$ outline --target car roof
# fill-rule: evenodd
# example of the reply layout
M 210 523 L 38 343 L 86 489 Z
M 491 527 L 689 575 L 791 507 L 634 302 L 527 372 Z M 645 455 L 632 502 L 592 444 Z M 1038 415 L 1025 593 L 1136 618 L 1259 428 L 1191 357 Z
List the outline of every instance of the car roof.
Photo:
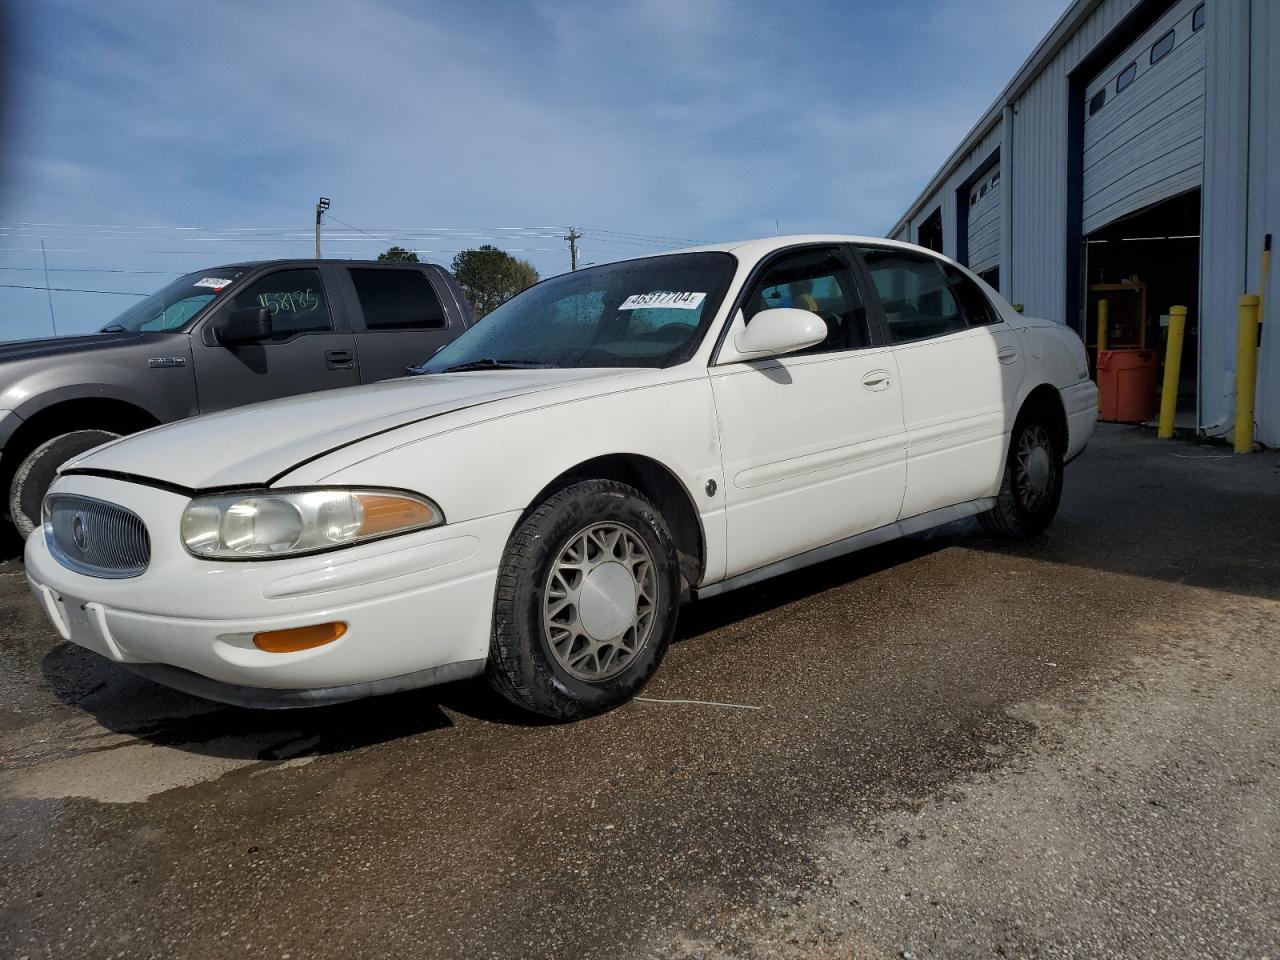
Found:
M 685 253 L 692 252 L 731 252 L 748 259 L 758 259 L 776 250 L 803 244 L 818 243 L 855 243 L 914 250 L 924 249 L 915 245 L 881 237 L 839 234 L 795 234 L 688 247 L 671 252 Z

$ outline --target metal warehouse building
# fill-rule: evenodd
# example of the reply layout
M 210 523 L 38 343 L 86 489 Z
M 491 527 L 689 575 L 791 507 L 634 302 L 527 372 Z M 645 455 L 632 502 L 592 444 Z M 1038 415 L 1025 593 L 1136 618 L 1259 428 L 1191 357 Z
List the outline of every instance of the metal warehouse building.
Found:
M 1260 293 L 1264 235 L 1280 233 L 1280 39 L 1280 0 L 1079 0 L 1071 5 L 889 235 L 937 249 L 966 264 L 1028 313 L 1072 325 L 1094 346 L 1098 300 L 1109 300 L 1108 342 L 1160 348 L 1170 306 L 1189 307 L 1178 420 L 1211 436 L 1229 436 L 1233 425 L 1239 300 L 1244 293 Z M 1280 447 L 1280 274 L 1272 270 L 1265 298 L 1256 406 L 1257 440 Z

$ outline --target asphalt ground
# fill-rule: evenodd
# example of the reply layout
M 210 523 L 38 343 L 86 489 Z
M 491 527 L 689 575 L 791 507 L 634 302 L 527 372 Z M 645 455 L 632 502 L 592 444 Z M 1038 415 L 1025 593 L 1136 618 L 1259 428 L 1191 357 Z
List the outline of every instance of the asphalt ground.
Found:
M 1068 478 L 1060 518 L 1045 536 L 1015 545 L 982 538 L 972 523 L 866 552 L 684 609 L 677 641 L 642 701 L 577 725 L 542 725 L 510 711 L 480 681 L 308 712 L 254 713 L 206 704 L 137 679 L 87 652 L 58 642 L 28 595 L 20 563 L 0 565 L 0 956 L 13 957 L 1258 957 L 1280 955 L 1280 457 L 1152 438 L 1136 429 L 1103 426 Z

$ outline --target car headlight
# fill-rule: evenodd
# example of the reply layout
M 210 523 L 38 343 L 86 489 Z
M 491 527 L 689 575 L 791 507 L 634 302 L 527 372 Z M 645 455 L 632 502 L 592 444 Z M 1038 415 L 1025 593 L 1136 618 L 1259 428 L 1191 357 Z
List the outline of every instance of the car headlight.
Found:
M 440 525 L 445 520 L 438 506 L 427 498 L 405 493 L 375 490 L 317 489 L 313 490 L 244 492 L 198 497 L 187 505 L 181 518 L 181 536 L 186 549 L 196 557 L 232 559 L 278 557 L 305 554 Z

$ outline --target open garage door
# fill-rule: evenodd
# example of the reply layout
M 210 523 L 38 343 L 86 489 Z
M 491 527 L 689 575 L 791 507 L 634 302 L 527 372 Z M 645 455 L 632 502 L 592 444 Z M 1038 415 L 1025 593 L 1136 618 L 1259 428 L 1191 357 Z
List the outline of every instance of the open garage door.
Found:
M 1087 234 L 1132 213 L 1201 186 L 1203 175 L 1205 81 L 1204 3 L 1186 0 L 1177 4 L 1087 86 L 1083 146 L 1083 234 Z

